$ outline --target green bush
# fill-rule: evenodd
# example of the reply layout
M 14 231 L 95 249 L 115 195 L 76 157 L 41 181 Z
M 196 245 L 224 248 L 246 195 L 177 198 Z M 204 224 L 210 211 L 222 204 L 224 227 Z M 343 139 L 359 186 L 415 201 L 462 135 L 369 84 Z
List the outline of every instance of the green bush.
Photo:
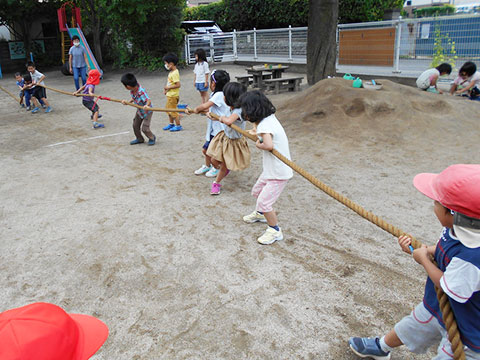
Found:
M 414 8 L 413 13 L 415 17 L 425 17 L 442 16 L 447 15 L 454 14 L 456 10 L 455 6 L 447 4 L 446 4 L 442 6 L 437 6 L 427 7 L 419 9 L 415 9 Z
M 175 52 L 181 58 L 182 43 L 184 33 L 180 26 L 185 5 L 184 0 L 102 0 L 108 17 L 105 21 L 111 30 L 108 56 L 114 59 L 114 64 L 119 67 L 129 66 L 146 68 L 150 70 L 155 70 L 163 67 L 162 56 L 169 52 Z
M 308 25 L 309 0 L 223 0 L 219 2 L 186 9 L 184 15 L 184 20 L 215 20 L 224 31 L 258 29 L 287 27 L 291 25 L 295 27 Z M 346 23 L 382 20 L 385 10 L 401 7 L 404 0 L 339 0 L 339 22 Z

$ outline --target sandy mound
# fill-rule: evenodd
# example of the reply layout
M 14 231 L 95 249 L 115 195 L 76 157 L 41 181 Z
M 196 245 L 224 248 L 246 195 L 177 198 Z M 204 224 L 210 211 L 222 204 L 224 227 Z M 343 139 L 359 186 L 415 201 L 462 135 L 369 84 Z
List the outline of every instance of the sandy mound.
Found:
M 480 102 L 475 102 L 462 98 L 428 93 L 409 86 L 402 85 L 386 80 L 379 80 L 383 85 L 383 89 L 379 91 L 352 88 L 351 81 L 338 78 L 324 80 L 303 92 L 285 101 L 277 108 L 282 119 L 297 119 L 301 121 L 304 132 L 320 131 L 325 134 L 345 138 L 360 139 L 364 137 L 370 138 L 375 137 L 376 141 L 389 143 L 411 137 L 424 136 L 427 131 L 441 132 L 451 130 L 452 122 L 456 122 L 467 131 L 472 126 L 476 125 Z M 288 127 L 293 124 L 289 121 Z

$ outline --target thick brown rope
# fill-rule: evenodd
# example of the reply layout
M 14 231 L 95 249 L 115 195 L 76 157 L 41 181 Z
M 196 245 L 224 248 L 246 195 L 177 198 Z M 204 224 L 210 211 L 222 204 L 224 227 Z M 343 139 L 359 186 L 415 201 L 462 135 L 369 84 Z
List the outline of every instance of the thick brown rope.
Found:
M 0 85 L 0 89 L 7 93 L 10 96 L 18 103 L 20 102 L 20 98 L 18 98 L 9 91 L 1 86 Z
M 50 90 L 53 91 L 67 95 L 79 97 L 87 96 L 88 97 L 100 98 L 101 100 L 105 100 L 123 104 L 122 100 L 106 97 L 100 95 L 94 94 L 78 94 L 74 95 L 73 93 L 57 89 L 45 85 L 41 85 L 39 84 L 36 86 L 40 86 Z M 149 108 L 148 111 L 163 112 L 186 112 L 186 109 L 177 109 L 157 108 Z M 143 106 L 127 102 L 126 101 L 126 105 L 134 107 L 138 109 L 144 109 Z
M 420 241 L 391 224 L 342 195 L 284 156 L 275 149 L 270 152 L 275 156 L 325 193 L 349 208 L 361 216 L 382 229 L 396 237 L 405 235 L 411 238 L 413 247 L 418 248 L 422 246 Z M 453 312 L 452 311 L 448 297 L 440 287 L 436 287 L 437 296 L 442 313 L 443 320 L 447 329 L 448 334 L 448 338 L 451 343 L 454 357 L 455 360 L 466 360 L 464 348 Z M 90 96 L 115 102 L 122 103 L 121 100 L 108 98 L 98 95 L 90 95 L 80 94 L 74 95 L 71 93 L 42 85 L 39 85 L 47 89 L 71 96 Z M 233 124 L 230 127 L 256 143 L 257 137 Z M 152 108 L 148 111 L 173 112 L 186 112 L 188 109 L 174 109 Z M 15 96 L 0 86 L 0 88 L 6 92 L 16 100 L 18 101 Z M 140 109 L 144 108 L 135 104 L 127 103 L 129 105 Z M 219 118 L 216 114 L 210 113 L 212 118 L 219 120 Z

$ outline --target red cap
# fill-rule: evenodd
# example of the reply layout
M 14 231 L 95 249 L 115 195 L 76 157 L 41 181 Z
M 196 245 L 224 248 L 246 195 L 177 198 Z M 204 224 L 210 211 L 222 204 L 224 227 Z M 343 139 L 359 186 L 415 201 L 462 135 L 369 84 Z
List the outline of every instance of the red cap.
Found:
M 108 336 L 108 327 L 101 321 L 88 315 L 68 314 L 61 308 L 53 304 L 45 303 L 35 303 L 0 313 L 0 360 L 86 360 L 96 353 L 106 340 Z
M 88 75 L 87 84 L 97 85 L 100 83 L 100 79 L 101 75 L 99 71 L 95 69 L 93 69 L 89 71 Z
M 467 216 L 480 219 L 480 165 L 457 164 L 450 166 L 439 174 L 425 173 L 416 175 L 413 181 L 414 186 L 421 192 L 428 197 L 439 202 L 444 206 Z

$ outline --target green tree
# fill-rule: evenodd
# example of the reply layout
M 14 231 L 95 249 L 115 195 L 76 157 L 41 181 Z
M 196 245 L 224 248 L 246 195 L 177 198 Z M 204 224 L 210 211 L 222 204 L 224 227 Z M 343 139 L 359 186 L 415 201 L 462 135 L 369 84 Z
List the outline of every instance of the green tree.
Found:
M 377 21 L 382 20 L 386 10 L 393 9 L 401 9 L 405 0 L 339 0 L 339 23 L 351 23 L 360 22 Z
M 163 66 L 162 57 L 166 52 L 179 52 L 183 37 L 183 32 L 180 28 L 185 4 L 185 0 L 97 0 L 104 10 L 106 15 L 105 22 L 106 26 L 111 29 L 110 34 L 111 38 L 110 47 L 111 54 L 118 66 L 141 66 L 153 69 Z
M 46 18 L 51 19 L 56 17 L 56 10 L 60 5 L 60 1 L 56 0 L 52 0 L 47 2 L 40 2 L 36 0 L 0 0 L 0 25 L 5 25 L 15 36 L 23 41 L 26 53 L 30 53 L 32 49 L 32 40 L 39 35 L 35 33 L 32 24 L 39 19 Z
M 104 28 L 104 20 L 106 16 L 105 10 L 102 5 L 101 1 L 97 0 L 79 0 L 79 5 L 81 5 L 83 24 L 84 28 L 87 26 L 91 33 L 93 37 L 93 47 L 96 59 L 99 65 L 103 66 L 102 38 L 106 38 L 106 32 Z
M 273 28 L 288 27 L 288 25 L 297 26 L 307 26 L 309 17 L 309 0 L 223 0 L 217 3 L 190 8 L 185 11 L 185 20 L 215 20 L 226 32 L 234 29 L 241 30 Z M 339 16 L 338 21 L 342 23 L 373 21 L 382 20 L 386 10 L 402 7 L 403 0 L 338 0 Z

